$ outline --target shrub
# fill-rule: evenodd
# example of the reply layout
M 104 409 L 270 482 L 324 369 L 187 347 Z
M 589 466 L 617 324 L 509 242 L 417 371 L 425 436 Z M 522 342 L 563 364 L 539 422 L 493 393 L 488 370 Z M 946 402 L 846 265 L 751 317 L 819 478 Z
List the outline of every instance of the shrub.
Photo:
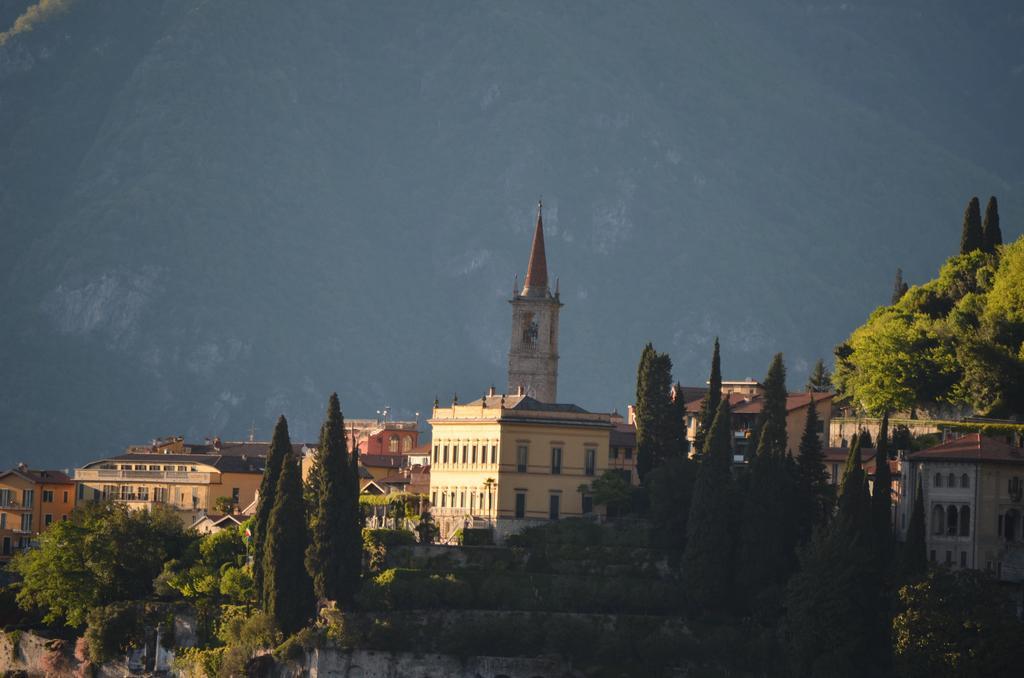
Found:
M 490 528 L 467 528 L 460 531 L 461 539 L 460 543 L 465 546 L 489 546 L 494 544 L 493 533 Z
M 224 664 L 224 656 L 227 648 L 222 647 L 207 649 L 192 648 L 181 648 L 176 651 L 172 666 L 177 672 L 186 672 L 208 678 L 215 678 L 219 675 Z
M 372 572 L 379 572 L 385 567 L 389 552 L 396 547 L 416 544 L 415 534 L 406 530 L 378 529 L 365 528 L 362 533 L 364 548 L 367 558 L 368 569 Z
M 291 636 L 275 649 L 273 653 L 275 658 L 282 661 L 303 662 L 305 658 L 306 653 L 322 645 L 323 637 L 322 630 L 314 627 L 306 627 Z

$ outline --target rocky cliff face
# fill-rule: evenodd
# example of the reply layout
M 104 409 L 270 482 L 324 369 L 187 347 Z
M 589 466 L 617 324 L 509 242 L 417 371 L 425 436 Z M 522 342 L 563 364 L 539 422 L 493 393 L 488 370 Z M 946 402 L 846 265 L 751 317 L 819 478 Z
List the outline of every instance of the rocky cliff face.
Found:
M 958 2 L 793 2 L 592 4 L 532 2 L 380 5 L 318 1 L 286 8 L 272 2 L 71 2 L 0 43 L 0 413 L 0 467 L 25 459 L 62 467 L 161 434 L 243 436 L 254 422 L 260 438 L 284 411 L 297 439 L 314 437 L 328 392 L 338 390 L 348 415 L 365 415 L 388 403 L 399 417 L 426 410 L 435 396 L 469 395 L 504 381 L 512 279 L 526 264 L 534 204 L 543 193 L 551 274 L 560 277 L 563 302 L 559 394 L 590 408 L 621 408 L 630 399 L 637 357 L 647 339 L 672 354 L 681 381 L 702 382 L 713 336 L 722 335 L 725 370 L 734 377 L 761 376 L 772 352 L 786 351 L 794 383 L 878 302 L 886 301 L 895 267 L 919 280 L 956 247 L 962 207 L 972 193 L 999 195 L 1007 239 L 1021 233 L 1021 125 L 1024 9 L 1007 0 L 976 14 Z M 1 0 L 0 32 L 15 24 L 31 2 Z

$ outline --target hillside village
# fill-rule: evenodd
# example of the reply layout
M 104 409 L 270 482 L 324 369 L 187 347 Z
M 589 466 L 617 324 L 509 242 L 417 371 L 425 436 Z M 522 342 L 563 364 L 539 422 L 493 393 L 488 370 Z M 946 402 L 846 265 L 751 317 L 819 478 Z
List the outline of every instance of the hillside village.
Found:
M 706 384 L 673 384 L 670 359 L 647 345 L 638 368 L 637 401 L 598 413 L 558 400 L 560 288 L 549 279 L 542 208 L 539 204 L 525 275 L 513 290 L 507 385 L 484 387 L 478 397 L 437 400 L 424 421 L 394 421 L 385 407 L 374 419 L 342 419 L 333 397 L 320 441 L 291 442 L 282 416 L 272 441 L 160 438 L 88 460 L 72 470 L 47 469 L 45 459 L 31 459 L 0 474 L 0 562 L 17 561 L 3 582 L 26 612 L 4 612 L 4 625 L 61 636 L 61 619 L 89 641 L 73 653 L 63 640 L 29 653 L 13 643 L 4 666 L 38 671 L 40 661 L 58 662 L 65 671 L 196 674 L 352 672 L 353 652 L 375 649 L 396 653 L 366 675 L 427 675 L 450 655 L 507 657 L 493 673 L 461 663 L 465 675 L 576 675 L 597 658 L 631 675 L 639 667 L 665 675 L 770 675 L 761 646 L 727 658 L 715 645 L 730 626 L 729 615 L 754 618 L 763 645 L 780 617 L 796 623 L 787 598 L 813 568 L 814 551 L 845 530 L 854 549 L 879 554 L 876 586 L 897 587 L 928 578 L 981 571 L 1012 619 L 1024 610 L 1024 426 L 1015 418 L 984 417 L 968 408 L 933 415 L 918 403 L 867 411 L 847 393 L 837 393 L 821 362 L 803 389 L 787 388 L 781 354 L 763 379 L 723 379 L 723 356 L 716 340 Z M 124 520 L 152 514 L 156 530 L 201 545 L 159 555 L 155 589 L 134 600 L 116 592 L 86 602 L 92 610 L 58 612 L 33 577 L 55 526 Z M 357 516 L 356 566 L 339 566 L 356 583 L 335 598 L 316 582 L 318 604 L 287 629 L 267 592 L 275 567 L 266 519 L 282 509 L 286 470 L 292 466 L 305 490 L 286 532 L 305 535 L 309 515 L 312 540 L 294 537 L 302 553 L 316 553 L 318 531 L 337 527 L 325 515 L 333 474 L 351 489 L 349 520 Z M 681 643 L 678 654 L 620 648 L 615 658 L 548 639 L 495 645 L 484 640 L 460 648 L 425 631 L 451 624 L 548 628 L 566 615 L 594 642 L 607 642 L 626 614 L 651 638 Z M 711 565 L 724 554 L 771 560 L 781 541 L 789 545 L 777 555 L 780 572 L 733 583 Z M 892 656 L 850 670 L 902 668 L 898 655 L 913 656 L 905 642 Z M 710 491 L 733 517 L 722 524 L 699 503 Z M 138 627 L 100 648 L 104 628 Z M 790 659 L 812 674 L 806 650 L 795 642 Z M 575 587 L 566 576 L 575 574 L 591 588 L 568 597 L 558 587 Z M 717 609 L 704 638 L 689 625 Z M 964 244 L 963 258 L 1003 247 Z M 412 663 L 402 652 L 433 652 L 437 658 Z M 535 657 L 543 647 L 561 659 L 541 666 Z M 773 514 L 782 487 L 795 503 Z M 879 545 L 848 536 L 862 528 L 873 534 Z M 316 556 L 306 556 L 311 581 L 317 581 Z M 397 636 L 382 633 L 380 619 L 402 630 Z M 765 515 L 790 524 L 756 527 Z M 268 488 L 278 496 L 271 508 L 261 495 Z M 902 285 L 893 300 L 918 293 Z M 694 553 L 704 542 L 718 554 Z M 253 619 L 269 625 L 263 630 L 246 627 Z M 709 567 L 706 582 L 689 579 Z

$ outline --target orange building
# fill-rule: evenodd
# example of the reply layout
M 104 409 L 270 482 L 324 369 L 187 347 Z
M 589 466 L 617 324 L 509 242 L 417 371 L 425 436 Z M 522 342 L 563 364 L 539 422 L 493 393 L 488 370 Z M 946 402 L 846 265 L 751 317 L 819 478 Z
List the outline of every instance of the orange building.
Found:
M 25 549 L 52 521 L 66 519 L 74 507 L 74 483 L 64 472 L 53 470 L 33 470 L 22 464 L 0 474 L 0 560 L 8 560 L 16 551 Z

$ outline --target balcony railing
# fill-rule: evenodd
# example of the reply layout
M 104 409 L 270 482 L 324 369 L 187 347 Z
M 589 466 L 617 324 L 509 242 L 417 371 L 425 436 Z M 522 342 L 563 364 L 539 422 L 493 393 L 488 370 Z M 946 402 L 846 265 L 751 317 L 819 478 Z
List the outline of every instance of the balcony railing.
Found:
M 32 506 L 26 506 L 14 501 L 9 502 L 0 504 L 0 509 L 4 510 L 13 511 L 32 511 Z
M 75 475 L 75 479 L 89 481 L 106 481 L 129 480 L 141 481 L 209 484 L 215 474 L 207 472 L 179 471 L 135 470 L 107 469 L 77 469 Z

